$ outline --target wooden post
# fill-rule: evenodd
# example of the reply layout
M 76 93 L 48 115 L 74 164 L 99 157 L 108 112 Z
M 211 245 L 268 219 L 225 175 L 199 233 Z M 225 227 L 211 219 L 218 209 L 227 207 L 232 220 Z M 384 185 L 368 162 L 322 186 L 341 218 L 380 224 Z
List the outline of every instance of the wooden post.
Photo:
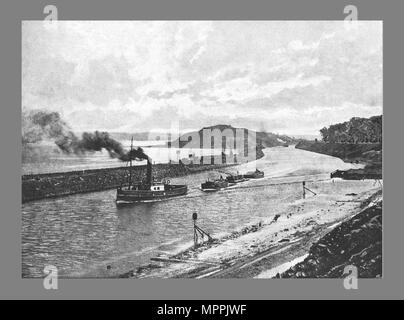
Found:
M 303 187 L 303 199 L 305 199 L 306 191 L 306 190 L 313 194 L 315 196 L 318 194 L 308 188 L 306 188 L 304 180 L 302 183 Z
M 128 190 L 132 189 L 131 188 L 132 180 L 132 159 L 133 143 L 133 137 L 132 135 L 131 142 L 130 150 L 129 154 L 130 162 L 129 177 L 129 181 Z
M 197 218 L 197 214 L 195 211 L 192 216 L 194 226 L 193 231 L 194 229 L 194 246 L 196 249 L 198 242 L 198 238 L 196 222 Z
M 207 236 L 209 242 L 213 241 L 213 238 L 210 236 L 211 235 L 196 225 L 197 215 L 197 214 L 195 211 L 192 216 L 193 221 L 194 237 L 194 245 L 195 249 L 198 245 L 198 240 L 200 235 L 202 239 L 202 245 L 204 242 L 204 236 Z M 199 236 L 198 234 L 199 232 Z
M 194 220 L 194 246 L 196 249 L 198 242 L 198 236 L 196 227 L 196 223 Z

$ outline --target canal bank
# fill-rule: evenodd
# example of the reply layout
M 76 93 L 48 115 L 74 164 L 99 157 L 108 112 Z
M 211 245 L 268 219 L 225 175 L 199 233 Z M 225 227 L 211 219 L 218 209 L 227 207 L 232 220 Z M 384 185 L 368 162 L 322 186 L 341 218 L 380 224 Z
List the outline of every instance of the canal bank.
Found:
M 345 225 L 370 208 L 381 201 L 382 194 L 379 188 L 374 188 L 371 181 L 346 181 L 340 180 L 335 182 L 327 181 L 313 183 L 312 187 L 318 194 L 309 198 L 297 200 L 271 218 L 262 219 L 260 222 L 242 227 L 225 236 L 217 237 L 212 241 L 196 248 L 190 247 L 171 256 L 162 255 L 152 258 L 150 263 L 116 276 L 127 278 L 271 278 L 284 271 L 306 258 L 315 248 L 320 246 L 323 250 L 323 237 L 337 229 L 341 225 Z M 361 250 L 361 243 L 350 243 L 348 238 L 346 245 L 356 248 L 348 252 L 353 256 Z M 342 277 L 344 267 L 340 266 L 340 274 L 335 271 L 332 277 Z M 358 225 L 353 225 L 345 232 L 354 234 Z M 321 277 L 322 273 L 312 271 L 308 277 Z M 289 273 L 289 277 L 303 277 L 299 272 L 297 275 Z M 328 262 L 327 268 L 338 267 Z M 324 263 L 321 259 L 318 266 L 320 270 Z M 381 259 L 376 262 L 381 264 Z
M 328 155 L 342 159 L 344 162 L 362 164 L 364 168 L 336 172 L 335 177 L 340 177 L 344 179 L 354 180 L 367 179 L 382 179 L 382 143 L 326 143 L 318 141 L 300 141 L 295 148 L 318 153 Z

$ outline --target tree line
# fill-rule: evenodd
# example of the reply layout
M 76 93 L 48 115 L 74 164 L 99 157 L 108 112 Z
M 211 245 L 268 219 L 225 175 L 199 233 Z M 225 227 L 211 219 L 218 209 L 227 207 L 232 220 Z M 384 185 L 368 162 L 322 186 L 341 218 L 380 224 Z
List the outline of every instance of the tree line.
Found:
M 381 143 L 382 141 L 382 115 L 378 116 L 374 116 L 370 118 L 364 118 L 354 117 L 350 120 L 346 122 L 331 125 L 320 130 L 321 135 L 324 142 L 329 143 Z

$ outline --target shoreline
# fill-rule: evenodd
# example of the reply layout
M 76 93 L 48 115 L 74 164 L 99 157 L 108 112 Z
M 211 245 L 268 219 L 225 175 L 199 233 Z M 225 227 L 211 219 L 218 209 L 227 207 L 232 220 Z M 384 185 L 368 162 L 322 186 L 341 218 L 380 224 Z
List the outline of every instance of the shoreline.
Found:
M 359 143 L 355 144 L 351 143 L 326 143 L 318 141 L 301 141 L 296 146 L 297 149 L 328 155 L 339 158 L 347 163 L 355 163 L 364 165 L 364 169 L 337 170 L 337 172 L 333 173 L 333 176 L 349 180 L 374 179 L 382 179 L 382 143 Z
M 383 203 L 382 196 L 382 191 L 380 190 L 360 204 L 362 209 L 358 214 L 334 228 L 311 247 L 309 252 L 301 261 L 297 261 L 292 267 L 277 273 L 275 278 L 342 278 L 349 274 L 345 272 L 345 267 L 354 265 L 357 269 L 359 278 L 381 278 L 383 273 L 382 262 L 383 251 L 382 244 L 382 207 Z
M 105 168 L 63 172 L 23 175 L 22 178 L 22 203 L 30 202 L 44 199 L 55 198 L 76 194 L 80 194 L 100 191 L 113 189 L 122 185 L 122 181 L 127 181 L 128 167 L 124 167 Z M 194 165 L 172 164 L 155 164 L 153 167 L 153 174 L 157 179 L 165 177 L 172 178 L 190 175 L 202 172 L 220 169 L 237 165 L 239 164 L 200 164 Z M 133 166 L 133 175 L 134 179 L 141 180 L 142 176 L 146 170 L 146 166 Z
M 128 173 L 128 166 L 114 167 L 58 172 L 31 174 L 23 174 L 21 178 L 22 186 L 22 193 L 21 202 L 25 203 L 45 199 L 62 197 L 76 194 L 80 194 L 108 190 L 112 189 L 125 185 L 122 181 L 127 181 Z M 153 176 L 158 179 L 182 177 L 202 172 L 220 169 L 244 164 L 246 161 L 238 162 L 235 158 L 233 162 L 226 163 L 226 159 L 222 156 L 209 156 L 211 164 L 197 163 L 184 164 L 183 162 L 163 163 L 153 164 Z M 146 169 L 146 165 L 133 166 L 132 173 L 134 179 L 140 181 L 145 174 Z M 254 160 L 247 160 L 247 162 L 255 161 L 264 157 L 263 147 L 261 145 L 257 150 L 256 156 Z M 201 161 L 203 157 L 195 159 L 196 162 Z
M 206 242 L 197 248 L 189 247 L 169 255 L 165 253 L 152 257 L 149 264 L 141 266 L 123 273 L 114 274 L 113 268 L 108 276 L 108 272 L 102 276 L 123 278 L 267 278 L 276 267 L 285 272 L 285 267 L 290 267 L 290 261 L 300 262 L 302 257 L 306 257 L 313 245 L 328 233 L 360 212 L 364 203 L 381 188 L 372 188 L 372 182 L 347 181 L 338 179 L 335 183 L 329 181 L 317 183 L 320 190 L 329 191 L 320 193 L 316 196 L 298 200 L 290 204 L 287 210 L 281 212 L 270 218 L 265 218 L 256 223 L 241 227 L 226 235 L 218 237 L 211 243 Z M 341 191 L 336 195 L 330 192 L 334 187 Z M 203 221 L 200 225 L 203 229 Z
M 125 185 L 122 181 L 127 181 L 128 173 L 128 166 L 120 166 L 118 167 L 112 167 L 93 169 L 76 170 L 72 171 L 29 174 L 23 174 L 21 178 L 22 184 L 22 194 L 21 201 L 24 203 L 43 199 L 56 198 L 76 194 L 94 192 L 112 189 Z M 180 177 L 190 175 L 201 172 L 225 168 L 246 163 L 245 159 L 239 163 L 237 154 L 231 162 L 227 163 L 227 158 L 223 155 L 213 155 L 205 157 L 210 160 L 210 164 L 206 164 L 203 159 L 204 157 L 193 159 L 190 164 L 184 164 L 181 160 L 178 162 L 174 162 L 153 164 L 153 176 L 158 179 Z M 146 165 L 133 166 L 132 173 L 134 179 L 140 181 L 145 174 L 146 169 Z M 258 144 L 255 149 L 256 153 L 254 159 L 248 159 L 247 162 L 255 161 L 264 157 L 263 146 Z

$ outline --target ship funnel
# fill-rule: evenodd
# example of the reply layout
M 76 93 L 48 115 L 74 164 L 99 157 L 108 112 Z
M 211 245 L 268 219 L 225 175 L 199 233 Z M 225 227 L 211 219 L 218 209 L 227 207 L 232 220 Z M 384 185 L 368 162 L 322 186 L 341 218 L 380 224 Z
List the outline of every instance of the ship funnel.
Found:
M 152 167 L 151 158 L 148 157 L 147 160 L 147 172 L 146 174 L 147 184 L 151 185 L 152 183 Z

